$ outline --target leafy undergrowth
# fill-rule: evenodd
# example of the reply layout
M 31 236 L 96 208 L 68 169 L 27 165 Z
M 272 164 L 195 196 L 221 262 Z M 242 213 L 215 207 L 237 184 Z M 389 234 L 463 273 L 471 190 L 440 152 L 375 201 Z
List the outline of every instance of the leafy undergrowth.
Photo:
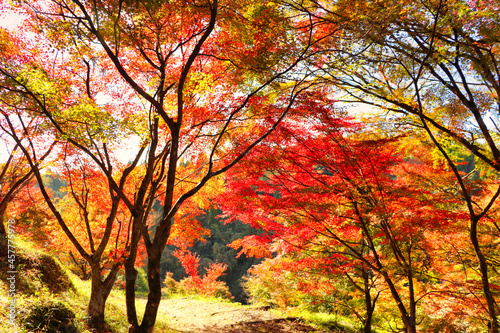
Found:
M 67 273 L 61 266 L 56 258 L 33 248 L 29 244 L 18 239 L 16 241 L 15 258 L 15 262 L 4 260 L 0 261 L 0 278 L 5 284 L 8 278 L 11 281 L 15 281 L 15 292 L 27 295 L 36 295 L 42 292 L 47 292 L 55 294 L 66 292 L 73 289 L 70 279 Z

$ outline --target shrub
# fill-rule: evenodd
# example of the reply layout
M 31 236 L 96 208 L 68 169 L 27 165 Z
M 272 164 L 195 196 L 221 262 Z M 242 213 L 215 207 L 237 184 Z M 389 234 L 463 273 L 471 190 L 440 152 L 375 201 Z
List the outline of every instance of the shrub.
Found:
M 206 274 L 200 277 L 199 269 L 199 256 L 193 254 L 185 247 L 184 247 L 175 251 L 174 254 L 180 261 L 189 277 L 187 277 L 178 282 L 172 278 L 172 273 L 168 273 L 163 283 L 165 287 L 161 290 L 168 295 L 176 294 L 187 295 L 201 295 L 209 297 L 214 297 L 228 299 L 232 299 L 233 297 L 229 291 L 229 289 L 225 282 L 218 280 L 225 272 L 227 268 L 227 264 L 223 263 L 212 263 L 207 269 Z
M 162 289 L 162 294 L 169 296 L 177 294 L 180 294 L 178 283 L 173 277 L 173 273 L 169 272 L 167 272 L 166 276 L 163 282 L 164 287 Z
M 60 302 L 54 303 L 46 303 L 36 304 L 32 306 L 25 320 L 25 328 L 31 331 L 38 332 L 76 332 L 76 329 L 73 324 L 73 320 L 75 317 L 75 313 L 64 304 Z

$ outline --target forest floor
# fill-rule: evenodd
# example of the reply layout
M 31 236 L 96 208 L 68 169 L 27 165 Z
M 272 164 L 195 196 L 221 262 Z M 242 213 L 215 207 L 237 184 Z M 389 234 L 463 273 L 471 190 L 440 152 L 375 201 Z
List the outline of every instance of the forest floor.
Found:
M 326 331 L 315 328 L 302 319 L 291 317 L 263 307 L 252 306 L 215 299 L 205 299 L 198 297 L 175 297 L 163 298 L 160 305 L 155 332 L 162 333 L 299 333 L 345 333 L 345 330 L 331 329 Z M 40 251 L 30 248 L 24 243 L 19 243 L 16 261 L 21 267 L 16 282 L 16 301 L 17 315 L 14 324 L 8 320 L 6 311 L 0 311 L 0 332 L 27 332 L 26 323 L 28 316 L 47 305 L 61 304 L 75 315 L 70 326 L 72 331 L 89 332 L 85 322 L 87 317 L 86 310 L 91 289 L 90 281 L 84 281 L 65 270 L 55 258 Z M 113 290 L 107 302 L 106 319 L 110 332 L 123 333 L 128 332 L 124 294 L 122 290 Z M 6 261 L 0 259 L 0 308 L 6 308 L 11 297 L 8 292 L 7 277 L 8 268 Z M 146 298 L 138 297 L 137 304 L 141 310 L 145 306 Z M 48 320 L 44 317 L 41 324 L 43 329 L 47 328 Z
M 163 299 L 160 306 L 160 315 L 166 317 L 170 328 L 177 332 L 202 333 L 289 333 L 318 333 L 323 332 L 302 322 L 296 318 L 284 317 L 262 308 L 234 304 L 230 303 L 201 300 L 190 298 Z

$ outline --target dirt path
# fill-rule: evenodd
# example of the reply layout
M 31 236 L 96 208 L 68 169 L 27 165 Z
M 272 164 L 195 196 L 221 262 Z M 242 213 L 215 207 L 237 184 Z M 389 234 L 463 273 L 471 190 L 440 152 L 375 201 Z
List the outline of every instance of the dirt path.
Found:
M 203 301 L 187 298 L 173 299 L 163 300 L 160 307 L 160 315 L 166 316 L 170 323 L 170 327 L 176 331 L 194 333 L 202 332 L 207 333 L 271 333 L 292 332 L 296 333 L 317 332 L 318 331 L 291 318 L 284 318 L 262 309 L 253 307 L 227 303 Z

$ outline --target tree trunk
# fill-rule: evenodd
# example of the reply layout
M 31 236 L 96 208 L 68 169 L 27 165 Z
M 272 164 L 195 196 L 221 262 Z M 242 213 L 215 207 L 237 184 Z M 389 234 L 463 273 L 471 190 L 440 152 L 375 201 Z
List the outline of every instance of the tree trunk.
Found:
M 366 316 L 363 325 L 363 333 L 370 333 L 372 332 L 371 328 L 373 316 L 375 308 L 376 301 L 378 297 L 377 295 L 372 299 L 370 287 L 371 285 L 370 281 L 369 274 L 366 269 L 363 269 L 362 274 L 364 282 L 364 292 L 365 298 Z
M 6 229 L 4 223 L 5 210 L 3 208 L 1 204 L 0 205 L 0 258 L 7 258 L 8 246 L 8 240 L 7 242 L 8 237 L 6 231 Z
M 89 325 L 98 332 L 103 332 L 105 325 L 104 317 L 105 305 L 106 300 L 100 291 L 100 288 L 92 284 L 92 290 L 90 299 L 88 307 L 88 314 L 90 318 Z
M 142 217 L 134 217 L 129 252 L 125 262 L 125 274 L 126 284 L 125 288 L 126 300 L 127 318 L 129 325 L 129 333 L 135 333 L 139 331 L 139 327 L 135 299 L 135 288 L 137 276 L 137 271 L 135 268 L 135 264 L 137 256 L 138 246 L 141 237 L 140 228 L 142 221 Z
M 131 263 L 127 260 L 125 267 L 125 272 L 126 284 L 125 288 L 127 317 L 129 325 L 129 333 L 134 333 L 138 332 L 138 321 L 135 303 L 135 286 L 137 275 L 137 271 L 133 262 Z
M 409 307 L 410 313 L 409 320 L 411 327 L 414 327 L 416 332 L 416 314 L 417 316 L 416 307 L 416 303 L 414 281 L 412 262 L 411 251 L 412 249 L 411 244 L 412 244 L 410 239 L 410 246 L 408 252 L 408 266 L 406 270 L 407 270 L 408 285 L 409 293 Z
M 481 274 L 481 278 L 484 296 L 485 296 L 490 319 L 488 330 L 489 333 L 499 333 L 499 327 L 498 320 L 496 315 L 495 306 L 495 301 L 490 289 L 489 285 L 488 266 L 486 259 L 480 248 L 478 239 L 477 234 L 477 225 L 479 221 L 478 217 L 473 216 L 471 219 L 471 225 L 470 238 L 473 245 L 476 256 L 478 260 Z
M 141 333 L 152 333 L 154 328 L 161 299 L 161 277 L 160 272 L 161 252 L 156 251 L 152 251 L 148 256 L 148 286 L 149 288 L 148 299 L 145 310 L 144 315 L 139 331 Z
M 102 271 L 98 263 L 91 265 L 91 294 L 88 309 L 88 314 L 90 318 L 90 326 L 98 332 L 104 332 L 105 326 L 105 304 L 115 282 L 118 269 L 113 269 L 108 273 L 108 277 L 103 281 L 101 275 Z
M 397 306 L 399 310 L 404 324 L 406 333 L 417 333 L 416 326 L 416 319 L 409 315 L 407 310 L 401 299 L 397 290 L 394 284 L 389 276 L 385 273 L 381 272 L 383 277 L 389 288 L 391 292 L 393 298 L 396 302 Z
M 135 306 L 135 291 L 134 289 L 137 272 L 134 268 L 127 264 L 126 271 L 126 287 L 127 313 L 129 324 L 129 333 L 153 333 L 161 298 L 161 281 L 160 268 L 161 254 L 150 252 L 148 255 L 148 284 L 149 290 L 148 297 L 141 325 L 138 325 L 138 323 Z
M 372 309 L 367 309 L 367 312 L 364 323 L 363 324 L 363 333 L 370 333 L 372 332 L 371 327 L 372 322 L 373 314 L 374 313 Z

